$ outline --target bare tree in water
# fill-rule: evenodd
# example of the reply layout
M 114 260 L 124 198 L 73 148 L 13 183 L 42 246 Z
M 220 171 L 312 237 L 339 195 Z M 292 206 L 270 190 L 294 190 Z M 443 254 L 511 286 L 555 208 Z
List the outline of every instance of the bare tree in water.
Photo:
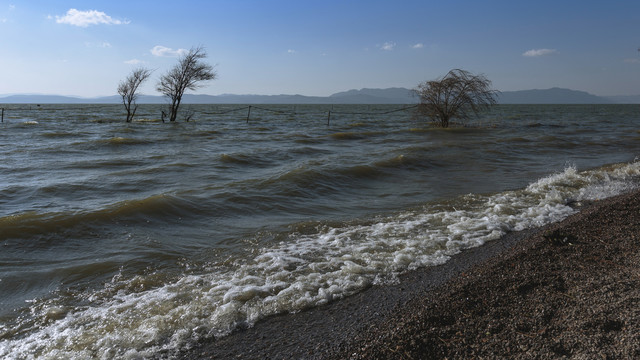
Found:
M 491 82 L 483 75 L 474 75 L 467 71 L 458 69 L 453 69 L 442 78 L 421 83 L 414 89 L 414 93 L 419 97 L 420 101 L 417 109 L 420 114 L 427 116 L 443 128 L 449 127 L 449 123 L 452 118 L 463 120 L 469 119 L 473 115 L 477 116 L 480 111 L 486 110 L 492 105 L 496 104 L 496 98 L 498 91 L 491 89 Z
M 150 77 L 152 71 L 141 67 L 132 71 L 130 75 L 124 80 L 119 83 L 117 93 L 122 97 L 122 101 L 127 113 L 126 122 L 131 122 L 136 112 L 138 106 L 136 102 L 138 95 L 137 91 L 140 85 Z
M 169 121 L 175 121 L 182 98 L 186 90 L 194 90 L 201 86 L 201 82 L 215 79 L 217 75 L 212 66 L 201 61 L 208 56 L 202 47 L 193 48 L 179 59 L 179 63 L 161 77 L 156 89 L 161 93 L 169 98 L 170 102 L 169 115 Z

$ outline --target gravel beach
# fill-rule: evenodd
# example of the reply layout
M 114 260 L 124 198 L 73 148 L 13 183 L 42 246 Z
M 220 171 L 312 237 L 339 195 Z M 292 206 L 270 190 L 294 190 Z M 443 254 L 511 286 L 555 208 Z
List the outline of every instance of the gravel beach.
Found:
M 558 223 L 526 231 L 509 233 L 501 239 L 461 253 L 443 265 L 404 274 L 397 285 L 375 286 L 348 298 L 303 312 L 273 317 L 223 338 L 204 341 L 181 357 L 187 359 L 385 359 L 556 358 L 630 358 L 640 358 L 640 192 L 634 192 L 584 205 L 580 212 Z

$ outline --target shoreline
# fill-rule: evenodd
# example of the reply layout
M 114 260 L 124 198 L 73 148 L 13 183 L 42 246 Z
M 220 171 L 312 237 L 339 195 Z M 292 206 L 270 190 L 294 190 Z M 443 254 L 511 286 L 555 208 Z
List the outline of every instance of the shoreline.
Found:
M 178 358 L 187 359 L 229 358 L 240 359 L 384 359 L 532 357 L 592 356 L 604 354 L 615 357 L 640 357 L 640 323 L 631 319 L 640 319 L 640 261 L 637 248 L 640 243 L 640 190 L 585 205 L 580 211 L 562 221 L 537 228 L 505 234 L 502 238 L 459 253 L 442 265 L 415 270 L 401 275 L 398 284 L 371 287 L 359 293 L 323 306 L 292 314 L 284 314 L 264 319 L 251 328 L 239 330 L 221 339 L 204 339 Z

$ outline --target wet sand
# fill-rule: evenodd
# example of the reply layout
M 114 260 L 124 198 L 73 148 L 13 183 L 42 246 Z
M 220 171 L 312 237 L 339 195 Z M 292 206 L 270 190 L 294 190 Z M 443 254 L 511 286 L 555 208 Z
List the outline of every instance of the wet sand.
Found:
M 404 274 L 397 285 L 375 286 L 348 298 L 295 314 L 286 314 L 270 318 L 223 338 L 203 341 L 181 358 L 190 359 L 433 359 L 458 358 L 640 358 L 640 191 L 584 205 L 581 211 L 559 223 L 521 232 L 514 232 L 480 247 L 463 251 L 445 264 Z

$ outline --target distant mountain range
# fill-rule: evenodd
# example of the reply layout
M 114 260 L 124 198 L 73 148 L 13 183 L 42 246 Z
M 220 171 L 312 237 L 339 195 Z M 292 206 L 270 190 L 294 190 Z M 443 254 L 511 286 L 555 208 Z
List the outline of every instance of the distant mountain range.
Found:
M 183 103 L 188 104 L 413 104 L 418 102 L 417 97 L 413 96 L 410 89 L 403 88 L 370 89 L 364 88 L 359 90 L 350 90 L 333 94 L 327 97 L 296 95 L 243 95 L 225 94 L 216 96 L 187 94 L 183 97 Z M 586 92 L 559 88 L 552 88 L 543 90 L 504 91 L 499 94 L 498 102 L 502 104 L 640 104 L 640 95 L 632 96 L 624 96 L 602 97 L 590 94 Z M 113 104 L 122 102 L 118 95 L 104 97 L 90 98 L 71 97 L 54 95 L 9 95 L 0 98 L 0 104 L 14 104 L 18 103 L 41 104 L 73 103 L 96 104 Z M 163 104 L 167 102 L 165 98 L 161 96 L 140 95 L 138 102 L 142 104 Z

